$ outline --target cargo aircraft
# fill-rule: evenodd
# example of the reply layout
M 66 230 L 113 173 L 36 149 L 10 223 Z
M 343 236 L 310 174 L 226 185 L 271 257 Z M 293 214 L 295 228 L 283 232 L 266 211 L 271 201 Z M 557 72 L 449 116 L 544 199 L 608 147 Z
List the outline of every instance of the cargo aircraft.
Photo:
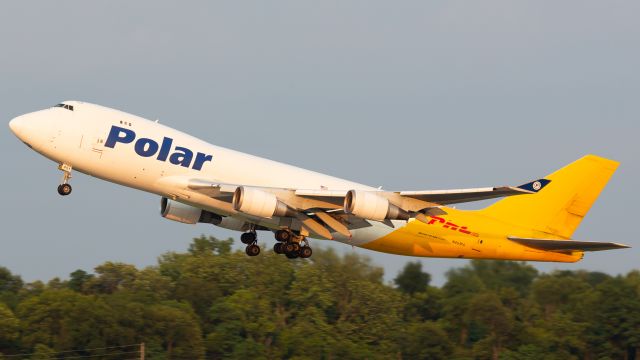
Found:
M 579 261 L 585 252 L 629 247 L 609 242 L 579 241 L 570 238 L 618 166 L 617 162 L 593 155 L 588 155 L 545 177 L 522 185 L 446 190 L 388 191 L 216 146 L 159 123 L 113 109 L 80 101 L 66 101 L 49 108 L 16 117 L 8 123 L 14 134 L 30 148 L 57 163 L 63 174 L 57 193 L 66 197 L 73 190 L 69 182 L 73 170 L 115 183 L 156 194 L 161 197 L 161 215 L 167 219 L 187 224 L 206 223 L 243 232 L 241 239 L 249 256 L 258 256 L 257 231 L 271 231 L 275 236 L 274 252 L 290 258 L 308 258 L 313 254 L 307 237 L 330 240 L 377 251 L 408 256 L 567 262 Z M 459 210 L 449 205 L 496 198 L 503 198 L 482 210 Z

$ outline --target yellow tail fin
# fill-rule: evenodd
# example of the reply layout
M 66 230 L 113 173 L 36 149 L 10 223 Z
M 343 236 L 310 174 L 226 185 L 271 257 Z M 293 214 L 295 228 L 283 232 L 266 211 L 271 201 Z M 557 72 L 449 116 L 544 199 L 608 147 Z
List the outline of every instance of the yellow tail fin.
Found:
M 556 237 L 569 239 L 593 204 L 618 166 L 618 162 L 593 155 L 588 155 L 544 177 L 552 181 L 537 194 L 516 196 L 506 198 L 480 211 L 484 215 L 492 217 L 509 223 L 550 234 Z

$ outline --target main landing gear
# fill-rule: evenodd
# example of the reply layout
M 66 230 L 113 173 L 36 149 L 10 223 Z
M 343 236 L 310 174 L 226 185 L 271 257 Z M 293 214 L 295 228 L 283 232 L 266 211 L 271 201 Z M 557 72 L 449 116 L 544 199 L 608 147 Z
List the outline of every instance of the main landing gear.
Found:
M 71 173 L 72 169 L 72 166 L 68 164 L 60 164 L 58 167 L 59 170 L 63 171 L 63 176 L 62 183 L 58 186 L 57 190 L 60 195 L 65 196 L 69 195 L 72 191 L 72 186 L 68 183 L 70 178 L 72 177 Z
M 277 254 L 284 254 L 288 259 L 303 258 L 309 258 L 312 254 L 312 250 L 305 236 L 297 235 L 288 230 L 279 230 L 275 232 L 275 237 L 278 242 L 274 246 L 274 252 Z
M 241 242 L 247 245 L 245 251 L 248 256 L 257 256 L 260 252 L 260 248 L 257 244 L 257 234 L 255 230 L 250 231 L 242 234 L 241 237 Z
M 289 230 L 283 230 L 285 229 L 276 231 L 275 237 L 278 242 L 274 245 L 274 252 L 277 254 L 284 254 L 288 259 L 303 258 L 309 258 L 312 254 L 312 250 L 305 236 L 295 234 Z M 260 248 L 257 244 L 257 234 L 254 228 L 251 230 L 242 234 L 240 238 L 241 242 L 247 245 L 244 252 L 249 256 L 256 256 L 260 254 Z

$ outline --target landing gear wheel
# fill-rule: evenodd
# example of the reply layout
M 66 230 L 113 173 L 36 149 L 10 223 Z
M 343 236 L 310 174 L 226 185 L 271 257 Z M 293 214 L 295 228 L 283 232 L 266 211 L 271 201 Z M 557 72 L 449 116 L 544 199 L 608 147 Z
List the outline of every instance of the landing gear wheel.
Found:
M 71 185 L 67 184 L 62 184 L 58 186 L 57 190 L 60 195 L 65 196 L 69 195 L 72 191 L 72 189 Z
M 283 254 L 284 252 L 283 248 L 283 244 L 281 243 L 277 243 L 275 244 L 273 249 L 276 254 Z
M 297 252 L 292 252 L 294 253 L 285 253 L 285 256 L 290 259 L 294 259 L 299 257 L 299 256 Z
M 307 246 L 303 246 L 300 250 L 299 253 L 301 258 L 307 258 L 311 257 L 312 253 L 312 251 L 311 247 Z
M 251 244 L 246 247 L 245 251 L 248 256 L 255 256 L 259 255 L 260 251 L 260 247 L 259 246 L 255 244 Z
M 257 236 L 255 232 L 246 232 L 248 233 L 243 233 L 241 236 L 241 242 L 248 245 L 251 244 L 255 243 L 257 239 Z
M 296 243 L 288 242 L 283 244 L 283 251 L 287 258 L 292 259 L 294 259 L 300 256 L 299 252 L 300 248 L 300 245 Z
M 285 230 L 279 230 L 275 232 L 275 238 L 276 240 L 281 242 L 285 242 L 291 239 L 292 235 L 289 231 Z
M 282 248 L 285 254 L 294 253 L 292 252 L 296 251 L 296 247 L 294 243 L 288 242 L 287 244 L 286 242 Z

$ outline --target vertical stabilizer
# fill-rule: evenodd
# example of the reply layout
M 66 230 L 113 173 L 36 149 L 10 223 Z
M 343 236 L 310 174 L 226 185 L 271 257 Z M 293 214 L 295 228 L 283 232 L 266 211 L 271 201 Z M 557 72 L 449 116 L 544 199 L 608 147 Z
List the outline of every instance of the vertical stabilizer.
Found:
M 552 181 L 537 194 L 517 196 L 506 198 L 480 211 L 484 215 L 516 225 L 547 233 L 560 238 L 570 238 L 601 192 L 618 166 L 618 162 L 593 155 L 588 155 L 548 175 L 545 179 Z

